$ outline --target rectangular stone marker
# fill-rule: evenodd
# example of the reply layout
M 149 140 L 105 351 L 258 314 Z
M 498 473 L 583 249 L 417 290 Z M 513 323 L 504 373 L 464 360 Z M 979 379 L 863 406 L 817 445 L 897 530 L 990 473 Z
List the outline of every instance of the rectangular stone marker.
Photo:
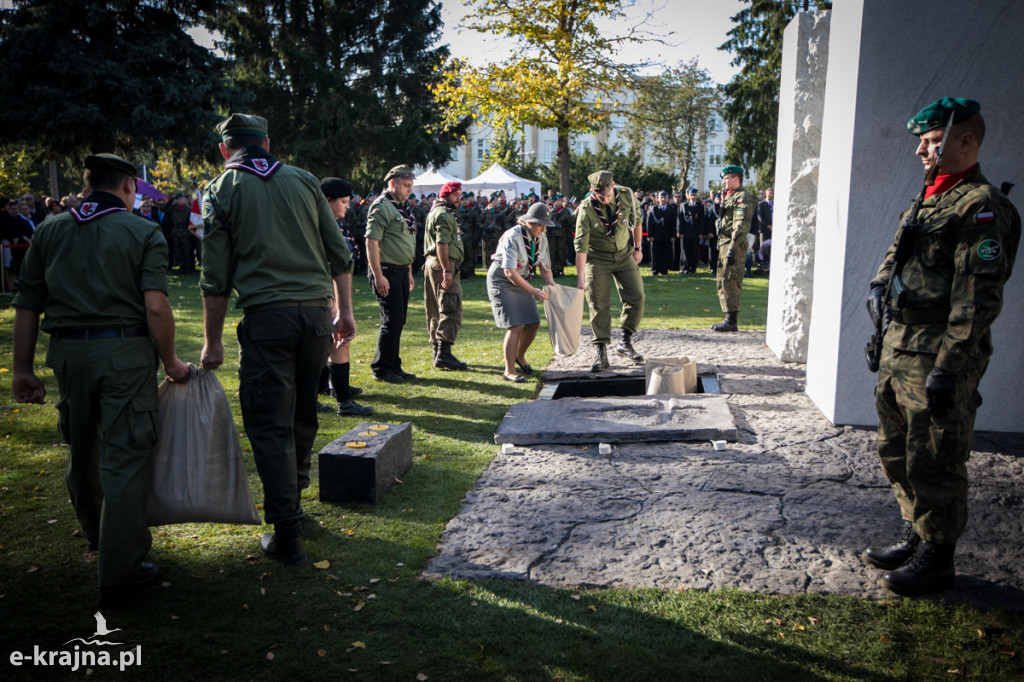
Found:
M 553 401 L 529 401 L 513 405 L 503 419 L 495 436 L 495 442 L 522 445 L 541 444 L 618 443 L 661 441 L 695 441 L 717 439 L 736 441 L 737 429 L 725 396 L 691 395 L 596 398 L 570 398 Z
M 411 465 L 412 451 L 411 423 L 392 424 L 386 429 L 377 431 L 377 435 L 364 435 L 372 431 L 373 422 L 364 422 L 325 446 L 318 454 L 320 491 L 320 501 L 340 503 L 350 502 L 373 503 L 379 500 Z M 354 442 L 365 443 L 364 448 L 352 448 L 345 444 Z

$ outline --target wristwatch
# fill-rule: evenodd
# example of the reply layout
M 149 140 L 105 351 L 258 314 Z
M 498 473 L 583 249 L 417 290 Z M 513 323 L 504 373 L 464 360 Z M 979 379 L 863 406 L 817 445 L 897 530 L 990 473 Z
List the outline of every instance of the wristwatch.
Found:
M 641 251 L 642 249 L 642 247 L 634 247 L 634 251 L 637 252 Z

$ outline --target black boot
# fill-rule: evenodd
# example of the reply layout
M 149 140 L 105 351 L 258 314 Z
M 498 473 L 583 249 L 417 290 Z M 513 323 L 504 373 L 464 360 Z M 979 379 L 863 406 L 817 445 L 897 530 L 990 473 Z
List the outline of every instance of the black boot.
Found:
M 441 341 L 438 344 L 438 352 L 434 362 L 434 367 L 443 369 L 456 370 L 467 370 L 467 364 L 460 361 L 451 353 L 451 344 L 447 342 Z
M 737 320 L 738 311 L 729 311 L 721 322 L 710 327 L 713 330 L 717 332 L 734 332 L 738 331 Z
M 893 544 L 886 546 L 872 546 L 867 548 L 862 555 L 865 561 L 874 566 L 889 571 L 895 570 L 904 564 L 914 555 L 920 540 L 911 523 L 905 521 L 898 538 Z
M 432 361 L 434 368 L 438 367 L 437 361 L 440 348 L 440 342 L 434 341 L 436 342 L 432 342 Z
M 352 400 L 352 393 L 349 386 L 350 370 L 350 363 L 327 363 L 334 395 L 338 405 L 334 410 L 338 416 L 364 416 L 372 414 L 374 410 L 369 406 L 363 406 Z
M 632 361 L 636 363 L 642 363 L 644 360 L 643 356 L 634 349 L 631 342 L 632 333 L 623 331 L 621 342 L 614 348 L 616 352 L 627 357 Z
M 596 344 L 597 358 L 591 368 L 591 372 L 599 372 L 609 368 L 609 363 L 606 350 L 606 344 L 598 343 L 600 344 Z
M 286 564 L 295 566 L 305 563 L 309 557 L 304 549 L 301 534 L 301 525 L 299 520 L 275 523 L 275 533 L 264 534 L 260 542 L 260 550 L 266 556 Z
M 911 596 L 941 591 L 952 588 L 955 582 L 955 573 L 954 560 L 955 544 L 940 545 L 921 540 L 913 557 L 902 566 L 883 575 L 883 583 L 891 591 L 900 595 Z

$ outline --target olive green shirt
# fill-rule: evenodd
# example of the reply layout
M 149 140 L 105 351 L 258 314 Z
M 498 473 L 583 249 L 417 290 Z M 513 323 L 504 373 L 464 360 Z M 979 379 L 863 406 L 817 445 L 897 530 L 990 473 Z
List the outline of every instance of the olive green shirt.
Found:
M 167 245 L 158 224 L 120 208 L 79 224 L 69 211 L 49 218 L 37 228 L 23 262 L 19 290 L 12 304 L 43 314 L 41 329 L 48 333 L 63 329 L 119 327 L 145 327 L 146 313 L 143 292 L 150 290 L 167 292 Z M 87 207 L 94 195 L 87 198 L 80 209 Z
M 574 241 L 575 253 L 588 253 L 592 251 L 611 253 L 618 253 L 627 247 L 632 231 L 643 220 L 640 207 L 630 188 L 616 186 L 614 191 L 617 198 L 617 221 L 611 235 L 607 234 L 608 229 L 598 214 L 599 210 L 607 219 L 616 208 L 616 203 L 614 198 L 607 207 L 596 200 L 591 193 L 581 202 L 576 215 L 576 231 Z
M 238 294 L 236 307 L 243 308 L 281 301 L 299 301 L 333 297 L 333 277 L 353 271 L 351 253 L 315 176 L 301 169 L 283 164 L 267 179 L 236 168 L 229 168 L 208 185 L 203 204 L 204 236 L 202 242 L 202 271 L 200 283 L 203 296 L 229 296 L 233 288 Z
M 459 227 L 452 211 L 442 202 L 437 202 L 429 212 L 426 221 L 424 240 L 424 246 L 425 256 L 436 255 L 436 244 L 447 244 L 449 259 L 456 266 L 462 262 L 464 255 L 463 244 Z
M 740 244 L 745 252 L 748 248 L 747 237 L 750 231 L 752 220 L 757 208 L 757 202 L 742 187 L 724 196 L 718 222 L 718 238 L 717 242 L 719 253 L 725 254 L 736 245 Z
M 380 263 L 405 267 L 414 261 L 416 248 L 415 227 L 407 224 L 388 193 L 383 193 L 374 200 L 368 211 L 366 238 L 379 241 Z

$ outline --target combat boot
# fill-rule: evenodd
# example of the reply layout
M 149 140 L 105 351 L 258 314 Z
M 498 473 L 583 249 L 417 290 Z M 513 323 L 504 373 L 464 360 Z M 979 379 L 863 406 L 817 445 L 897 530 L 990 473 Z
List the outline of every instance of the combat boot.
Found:
M 941 591 L 952 588 L 955 582 L 955 573 L 954 560 L 955 544 L 940 545 L 921 540 L 915 553 L 904 565 L 883 575 L 883 583 L 890 590 L 898 595 L 910 596 Z
M 432 363 L 435 368 L 440 366 L 437 363 L 440 346 L 440 342 L 434 341 L 436 342 L 432 342 Z
M 299 520 L 275 523 L 275 532 L 262 535 L 260 543 L 260 550 L 266 556 L 279 561 L 287 565 L 297 566 L 306 562 L 308 558 L 304 548 L 301 536 L 301 524 Z
M 904 564 L 914 555 L 920 540 L 911 523 L 905 521 L 898 538 L 893 544 L 886 546 L 872 546 L 867 548 L 862 555 L 865 561 L 874 566 L 889 571 L 895 570 Z
M 436 358 L 434 362 L 434 367 L 439 368 L 453 370 L 467 370 L 467 364 L 458 360 L 452 353 L 450 343 L 441 341 L 438 345 L 439 350 Z
M 721 322 L 711 326 L 710 329 L 719 332 L 734 332 L 738 331 L 737 320 L 738 311 L 729 311 Z
M 591 372 L 599 372 L 609 368 L 609 363 L 606 350 L 606 344 L 598 343 L 600 344 L 596 344 L 597 358 L 591 368 Z
M 643 356 L 634 349 L 631 342 L 632 333 L 623 331 L 621 342 L 614 348 L 616 352 L 627 357 L 635 363 L 642 363 L 644 360 Z

